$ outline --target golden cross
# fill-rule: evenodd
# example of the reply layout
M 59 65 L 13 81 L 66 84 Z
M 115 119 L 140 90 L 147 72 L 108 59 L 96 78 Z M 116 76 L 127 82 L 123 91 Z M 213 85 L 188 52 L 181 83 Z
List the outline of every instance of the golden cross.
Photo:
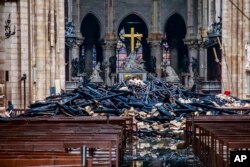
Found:
M 136 36 L 137 37 L 143 37 L 143 34 L 135 34 L 134 31 L 134 27 L 132 27 L 130 33 L 131 34 L 123 34 L 123 37 L 129 37 L 131 40 L 131 53 L 135 52 L 134 51 L 134 47 L 136 47 L 134 45 Z

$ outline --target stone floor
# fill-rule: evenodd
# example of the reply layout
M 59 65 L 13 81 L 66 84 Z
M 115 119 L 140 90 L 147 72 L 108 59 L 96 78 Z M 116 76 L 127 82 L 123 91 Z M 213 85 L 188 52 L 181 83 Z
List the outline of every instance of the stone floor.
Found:
M 198 158 L 194 156 L 192 152 L 192 148 L 190 147 L 183 149 L 178 149 L 179 145 L 181 145 L 184 141 L 171 138 L 143 138 L 145 139 L 140 139 L 132 144 L 133 150 L 133 155 L 125 155 L 124 158 L 124 167 L 163 167 L 202 167 L 202 165 Z

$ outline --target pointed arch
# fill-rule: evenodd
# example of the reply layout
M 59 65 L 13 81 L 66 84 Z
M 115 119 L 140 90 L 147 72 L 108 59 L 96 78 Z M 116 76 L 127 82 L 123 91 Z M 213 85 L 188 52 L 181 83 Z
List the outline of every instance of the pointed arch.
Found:
M 188 71 L 188 50 L 186 45 L 184 44 L 183 39 L 185 38 L 187 31 L 186 24 L 182 16 L 176 12 L 171 14 L 166 21 L 164 27 L 164 42 L 166 42 L 168 46 L 168 51 L 169 55 L 168 56 L 170 60 L 170 63 L 172 67 L 180 77 L 182 73 L 187 73 Z
M 143 16 L 144 15 L 142 15 L 137 12 L 132 12 L 125 14 L 121 17 L 119 18 L 119 22 L 118 22 L 116 30 L 116 34 L 120 33 L 119 32 L 119 28 L 121 24 L 126 18 L 131 17 L 136 17 L 141 20 L 141 23 L 142 21 L 145 25 L 147 29 L 148 30 L 149 30 L 148 26 L 149 24 Z
M 91 75 L 92 71 L 92 70 L 98 62 L 102 62 L 103 58 L 103 52 L 102 45 L 100 41 L 101 35 L 101 25 L 99 20 L 92 12 L 88 12 L 90 13 L 86 14 L 82 21 L 80 29 L 81 32 L 83 37 L 85 38 L 82 47 L 83 48 L 82 50 L 81 57 L 79 57 L 83 59 L 81 67 L 84 66 L 83 72 L 84 70 L 87 74 L 87 77 Z
M 186 24 L 187 26 L 186 21 L 186 19 L 185 21 L 183 14 L 182 16 L 179 12 L 175 11 L 173 11 L 169 14 L 168 15 L 165 20 L 165 24 L 162 24 L 162 31 L 164 35 L 165 31 L 166 28 L 167 24 L 167 23 L 171 17 L 172 19 L 173 16 L 177 16 L 177 18 L 181 19 L 183 21 L 183 25 L 184 23 L 186 30 L 187 28 Z
M 80 29 L 82 34 L 85 39 L 88 38 L 90 37 L 88 36 L 95 34 L 94 38 L 99 39 L 101 34 L 101 24 L 98 18 L 91 12 L 90 12 L 84 16 L 82 20 L 81 27 Z
M 145 67 L 148 72 L 152 72 L 153 70 L 152 66 L 150 63 L 151 53 L 150 48 L 147 41 L 148 35 L 149 32 L 148 27 L 145 21 L 145 19 L 136 13 L 133 12 L 124 16 L 119 23 L 118 27 L 117 28 L 117 36 L 119 36 L 119 32 L 124 28 L 124 32 L 127 34 L 130 33 L 132 26 L 134 29 L 135 33 L 138 33 L 143 35 L 140 39 L 136 39 L 138 42 L 139 40 L 139 46 L 143 48 L 140 49 L 138 47 L 136 51 L 135 51 L 139 59 L 142 57 L 145 63 L 144 62 Z M 125 45 L 127 49 L 127 54 L 129 54 L 131 50 L 131 47 L 130 42 L 131 44 L 130 38 L 125 38 L 123 42 Z
M 168 33 L 171 37 L 171 35 L 179 37 L 179 39 L 184 39 L 187 32 L 186 24 L 185 21 L 181 15 L 176 12 L 174 13 L 168 17 L 165 23 L 164 28 L 164 33 Z

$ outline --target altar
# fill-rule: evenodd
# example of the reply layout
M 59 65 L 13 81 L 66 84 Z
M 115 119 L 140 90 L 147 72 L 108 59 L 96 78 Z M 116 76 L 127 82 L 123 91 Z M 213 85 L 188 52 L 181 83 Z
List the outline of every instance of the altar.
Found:
M 135 78 L 145 81 L 147 80 L 147 72 L 141 71 L 122 71 L 118 73 L 118 78 L 119 82 L 122 81 L 126 81 L 132 78 Z
M 128 57 L 126 57 L 124 67 L 123 65 L 120 71 L 119 69 L 118 76 L 118 80 L 119 82 L 124 81 L 126 81 L 130 79 L 135 79 L 133 78 L 139 79 L 143 81 L 146 81 L 147 79 L 147 72 L 144 68 L 144 63 L 143 59 L 139 59 L 136 57 L 135 46 L 135 39 L 142 37 L 142 34 L 139 34 L 134 32 L 134 28 L 132 26 L 131 31 L 131 33 L 129 34 L 122 34 L 122 37 L 125 38 L 127 37 L 131 39 L 131 51 Z

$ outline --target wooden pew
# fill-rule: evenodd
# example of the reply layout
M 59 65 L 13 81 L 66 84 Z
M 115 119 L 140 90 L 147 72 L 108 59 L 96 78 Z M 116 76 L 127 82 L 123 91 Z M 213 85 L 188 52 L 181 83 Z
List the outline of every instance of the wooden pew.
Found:
M 65 119 L 65 122 L 62 118 L 58 119 L 49 119 L 39 118 L 37 119 L 20 119 L 12 120 L 8 122 L 0 124 L 0 164 L 9 164 L 9 166 L 19 166 L 21 163 L 35 166 L 38 165 L 81 165 L 81 156 L 78 154 L 74 156 L 68 156 L 69 152 L 64 151 L 70 148 L 78 148 L 84 145 L 89 148 L 87 150 L 88 154 L 89 166 L 119 166 L 121 165 L 123 146 L 123 139 L 124 135 L 123 131 L 124 127 L 108 124 L 95 124 L 83 121 L 87 119 Z M 98 156 L 95 152 L 103 152 L 101 155 L 103 162 L 96 160 Z M 31 162 L 29 157 L 37 155 Z M 49 161 L 47 155 L 51 155 Z M 66 156 L 70 158 L 65 158 Z
M 244 123 L 250 122 L 250 115 L 215 115 L 217 116 L 211 115 L 207 116 L 207 115 L 205 116 L 194 116 L 194 120 L 192 120 L 192 117 L 187 117 L 186 120 L 185 137 L 186 144 L 188 145 L 192 144 L 192 136 L 195 132 L 196 134 L 194 127 L 192 127 L 192 122 L 197 123 L 217 123 L 221 122 L 226 123 L 232 122 L 245 124 Z
M 87 116 L 68 117 L 60 116 L 52 117 L 50 116 L 42 116 L 38 117 L 27 117 L 11 118 L 9 119 L 16 123 L 19 121 L 31 122 L 35 123 L 46 122 L 54 122 L 58 123 L 63 122 L 68 122 L 66 123 L 72 122 L 77 123 L 75 122 L 84 123 L 106 124 L 113 124 L 122 126 L 124 129 L 124 141 L 128 139 L 129 142 L 133 142 L 132 141 L 133 130 L 136 131 L 136 129 L 132 127 L 134 127 L 133 118 L 131 117 L 124 117 L 108 116 L 110 117 L 100 116 L 95 117 Z
M 194 153 L 198 156 L 205 166 L 218 167 L 230 166 L 230 150 L 242 150 L 250 148 L 250 142 L 249 140 L 250 136 L 250 132 L 249 128 L 250 124 L 250 116 L 239 116 L 233 115 L 235 116 L 204 116 L 194 117 L 193 122 L 191 118 L 187 118 L 187 123 L 186 130 L 193 131 L 192 137 L 193 149 Z M 190 142 L 189 138 L 186 142 Z

